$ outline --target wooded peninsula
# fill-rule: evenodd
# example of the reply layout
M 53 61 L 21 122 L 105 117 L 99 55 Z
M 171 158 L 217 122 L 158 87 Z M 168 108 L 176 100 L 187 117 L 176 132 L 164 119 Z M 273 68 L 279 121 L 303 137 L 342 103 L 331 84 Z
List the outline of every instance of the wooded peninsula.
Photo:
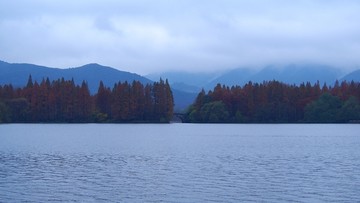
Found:
M 112 89 L 104 86 L 103 82 L 100 82 L 97 94 L 91 95 L 87 84 L 84 80 L 81 85 L 76 85 L 73 80 L 67 80 L 61 79 L 50 82 L 50 79 L 43 79 L 40 85 L 36 80 L 34 83 L 30 75 L 26 87 L 22 88 L 13 88 L 11 84 L 9 85 L 0 86 L 0 122 L 7 123 L 88 123 L 101 123 L 105 122 L 118 123 L 125 123 L 148 122 L 156 123 L 160 122 L 165 123 L 171 120 L 173 113 L 173 96 L 168 81 L 161 80 L 152 84 L 144 85 L 138 81 L 134 81 L 130 84 L 127 82 L 115 84 Z
M 286 84 L 276 81 L 258 83 L 249 82 L 242 87 L 238 86 L 229 87 L 218 84 L 213 91 L 205 92 L 204 90 L 199 93 L 194 103 L 187 111 L 185 115 L 187 122 L 206 123 L 339 123 L 360 122 L 360 83 L 351 82 L 349 83 L 344 81 L 340 84 L 337 80 L 333 87 L 329 87 L 325 84 L 321 87 L 318 81 L 315 85 L 308 83 L 299 85 L 299 86 Z
M 61 79 L 52 81 L 44 78 L 40 83 L 33 81 L 30 75 L 26 86 L 22 88 L 14 88 L 11 84 L 0 86 L 0 123 L 143 123 L 170 123 L 174 115 L 174 101 L 169 81 L 160 79 L 160 81 L 145 85 L 137 81 L 117 83 L 111 89 L 100 82 L 97 94 L 91 95 L 87 84 L 84 80 L 81 85 L 76 85 L 74 81 Z M 179 112 L 183 122 L 196 123 L 347 123 L 360 121 L 360 83 L 354 82 L 335 82 L 334 86 L 306 83 L 299 85 L 291 85 L 275 81 L 270 81 L 261 83 L 248 82 L 245 86 L 234 86 L 230 87 L 219 84 L 212 90 L 207 92 L 203 90 L 199 93 L 194 103 L 183 112 Z

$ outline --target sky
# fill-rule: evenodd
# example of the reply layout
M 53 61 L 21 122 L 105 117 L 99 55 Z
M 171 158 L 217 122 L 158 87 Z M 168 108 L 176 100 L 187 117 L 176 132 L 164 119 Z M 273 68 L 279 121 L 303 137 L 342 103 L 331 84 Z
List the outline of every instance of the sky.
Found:
M 268 65 L 279 65 L 304 63 L 329 65 L 349 70 L 360 67 L 360 0 L 203 0 L 58 0 L 0 0 L 0 60 L 12 63 L 31 63 L 60 68 L 77 67 L 91 62 L 114 67 L 118 69 L 143 74 L 166 71 L 186 71 L 191 72 L 216 71 L 240 67 L 259 68 Z

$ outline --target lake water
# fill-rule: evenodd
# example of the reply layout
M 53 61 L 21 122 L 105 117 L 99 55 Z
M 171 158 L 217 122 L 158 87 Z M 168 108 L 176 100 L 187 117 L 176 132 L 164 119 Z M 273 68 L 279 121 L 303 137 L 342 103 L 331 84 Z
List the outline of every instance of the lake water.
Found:
M 227 125 L 169 124 L 13 124 L 0 126 L 0 202 L 54 202 L 58 201 L 79 202 L 227 202 L 253 201 L 280 202 L 284 201 L 313 202 L 360 202 L 360 125 L 241 125 L 231 124 Z

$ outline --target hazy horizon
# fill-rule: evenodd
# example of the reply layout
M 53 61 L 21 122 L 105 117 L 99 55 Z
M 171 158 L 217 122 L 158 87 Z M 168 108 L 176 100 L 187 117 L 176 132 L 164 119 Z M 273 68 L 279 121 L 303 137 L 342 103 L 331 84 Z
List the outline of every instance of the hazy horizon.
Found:
M 99 1 L 70 1 L 52 2 L 41 0 L 0 1 L 0 50 L 7 50 L 0 53 L 0 59 L 10 63 L 29 63 L 51 67 L 62 68 L 76 67 L 91 63 L 95 63 L 143 75 L 168 71 L 203 72 L 211 72 L 224 71 L 242 67 L 257 69 L 270 65 L 307 64 L 318 64 L 332 66 L 347 72 L 360 67 L 360 28 L 358 19 L 360 19 L 360 2 L 355 0 L 336 0 L 326 1 L 322 0 L 286 1 L 282 0 L 268 1 L 261 0 L 249 1 L 183 1 L 177 0 L 169 2 L 164 0 L 146 1 L 117 1 L 113 0 Z
M 180 74 L 191 75 L 198 75 L 200 74 L 211 75 L 215 78 L 222 75 L 233 71 L 240 70 L 247 70 L 254 74 L 262 71 L 267 69 L 271 69 L 275 70 L 280 71 L 286 70 L 293 67 L 299 69 L 306 67 L 313 67 L 318 69 L 322 69 L 326 68 L 333 72 L 337 72 L 337 75 L 340 77 L 344 76 L 352 72 L 360 69 L 360 67 L 354 67 L 351 69 L 346 69 L 339 67 L 334 66 L 330 66 L 322 64 L 299 63 L 297 64 L 293 63 L 285 64 L 271 64 L 260 67 L 261 66 L 247 66 L 227 68 L 225 67 L 221 69 L 209 70 L 196 69 L 190 70 L 185 69 L 185 70 L 176 69 L 160 70 L 155 70 L 152 72 L 141 73 L 135 72 L 131 70 L 124 69 L 121 67 L 115 67 L 108 65 L 94 62 L 78 65 L 80 66 L 66 67 L 59 67 L 51 66 L 40 64 L 36 64 L 25 62 L 13 62 L 5 61 L 0 59 L 0 61 L 11 64 L 29 64 L 48 68 L 63 69 L 63 70 L 68 69 L 78 68 L 89 65 L 94 64 L 100 65 L 100 66 L 113 68 L 117 70 L 137 74 L 141 76 L 148 77 L 152 78 L 152 77 L 171 74 L 172 75 Z

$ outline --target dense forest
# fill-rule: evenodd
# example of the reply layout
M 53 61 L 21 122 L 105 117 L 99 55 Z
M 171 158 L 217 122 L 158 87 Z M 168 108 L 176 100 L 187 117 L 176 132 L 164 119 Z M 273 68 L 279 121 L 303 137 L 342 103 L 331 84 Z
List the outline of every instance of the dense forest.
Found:
M 304 83 L 298 86 L 285 84 L 277 81 L 269 81 L 271 82 L 255 83 L 250 82 L 243 86 L 235 86 L 229 87 L 218 84 L 213 90 L 206 93 L 203 89 L 198 95 L 193 105 L 189 107 L 185 115 L 186 122 L 209 123 L 296 123 L 302 122 L 315 123 L 337 123 L 360 122 L 360 83 L 350 82 L 335 83 L 333 87 L 328 87 L 325 83 L 322 87 L 319 83 L 314 84 Z
M 98 90 L 95 95 L 91 95 L 87 84 L 84 80 L 81 85 L 76 85 L 73 80 L 68 80 L 60 79 L 53 81 L 44 78 L 40 83 L 35 81 L 34 83 L 30 75 L 26 86 L 22 88 L 13 88 L 11 84 L 9 85 L 0 86 L 0 122 L 6 123 L 27 122 L 43 122 L 45 123 L 52 122 L 80 123 L 87 122 L 168 122 L 172 119 L 174 105 L 172 93 L 168 81 L 159 80 L 161 81 L 145 85 L 137 81 L 133 81 L 130 85 L 128 82 L 120 83 L 116 83 L 112 89 L 104 86 L 103 82 L 100 82 Z
M 76 85 L 74 81 L 61 79 L 53 81 L 44 78 L 40 83 L 34 82 L 30 76 L 26 86 L 22 88 L 14 88 L 11 84 L 0 86 L 0 123 L 41 122 L 45 123 L 54 122 L 75 123 L 98 122 L 111 122 L 115 123 L 128 122 L 168 122 L 172 119 L 174 103 L 171 89 L 168 81 L 161 80 L 152 84 L 144 85 L 138 81 L 117 83 L 111 89 L 100 82 L 97 93 L 91 96 L 87 83 L 83 81 L 81 85 Z M 243 86 L 234 86 L 230 87 L 218 84 L 212 91 L 206 93 L 203 89 L 198 95 L 193 104 L 189 107 L 184 116 L 185 122 L 202 123 L 297 123 L 301 122 L 316 123 L 337 123 L 360 122 L 360 83 L 354 82 L 336 82 L 334 86 L 306 83 L 299 85 L 290 85 L 276 81 L 254 83 L 250 82 Z

